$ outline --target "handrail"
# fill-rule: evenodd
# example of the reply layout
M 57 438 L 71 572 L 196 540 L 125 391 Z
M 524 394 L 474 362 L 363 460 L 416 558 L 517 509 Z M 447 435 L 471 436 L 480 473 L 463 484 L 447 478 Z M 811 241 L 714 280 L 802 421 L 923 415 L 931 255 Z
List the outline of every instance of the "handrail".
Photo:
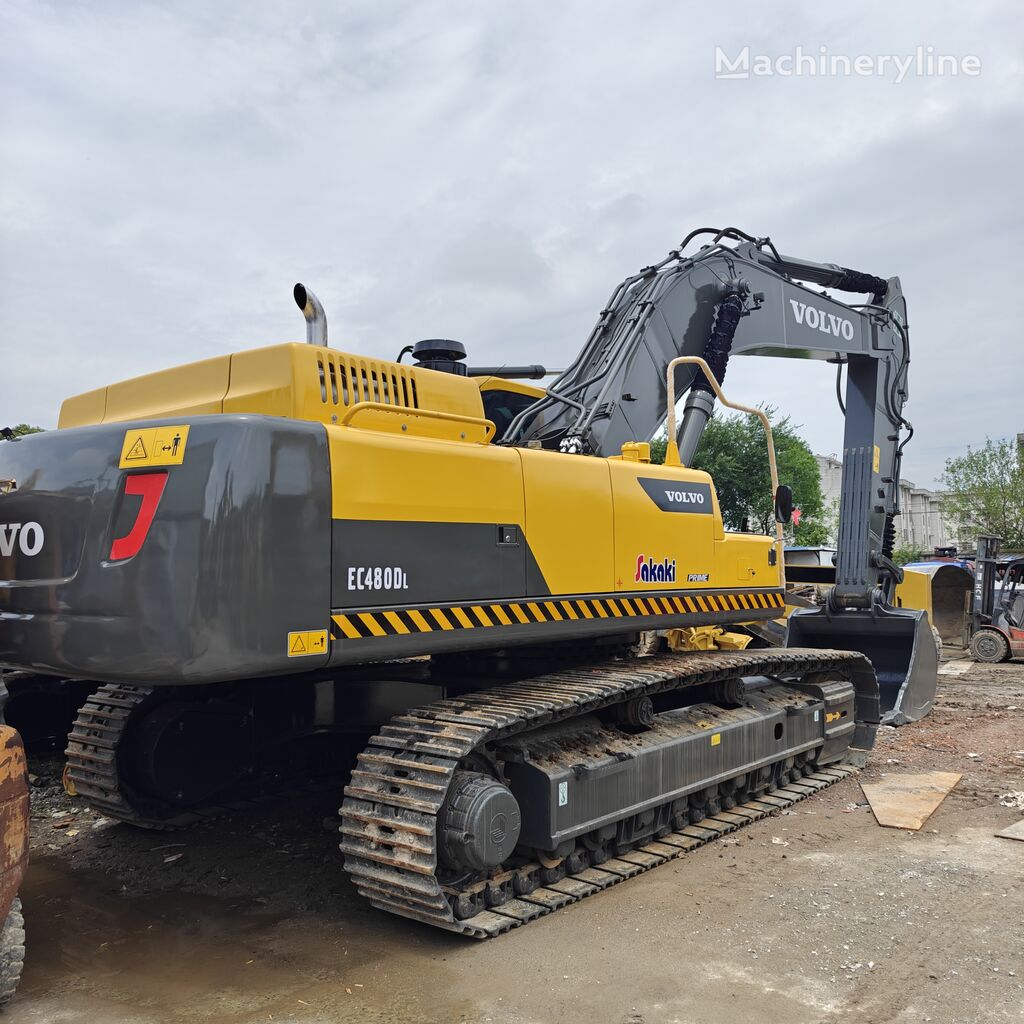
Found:
M 676 408 L 674 370 L 678 365 L 689 364 L 699 367 L 723 406 L 758 417 L 766 435 L 772 488 L 772 506 L 774 507 L 779 484 L 774 441 L 770 421 L 762 409 L 750 407 L 729 401 L 725 396 L 716 377 L 705 360 L 697 356 L 680 356 L 671 360 L 667 369 L 667 390 L 668 394 L 667 427 L 668 436 L 665 460 L 665 465 L 681 466 L 676 435 Z M 780 548 L 778 555 L 779 565 L 783 565 L 783 553 L 781 549 L 783 542 L 782 524 L 776 521 L 776 541 Z
M 414 408 L 375 401 L 360 401 L 349 407 L 341 416 L 338 422 L 340 426 L 348 425 L 352 419 L 362 411 L 378 411 L 403 416 L 429 418 L 452 422 L 459 422 L 484 428 L 484 443 L 488 443 L 493 437 L 496 429 L 494 423 L 487 419 L 420 408 Z

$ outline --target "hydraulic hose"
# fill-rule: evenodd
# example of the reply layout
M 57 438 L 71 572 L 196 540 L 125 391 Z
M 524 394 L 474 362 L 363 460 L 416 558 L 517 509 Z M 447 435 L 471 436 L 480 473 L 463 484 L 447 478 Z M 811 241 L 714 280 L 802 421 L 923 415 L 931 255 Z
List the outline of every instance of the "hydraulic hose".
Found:
M 843 272 L 838 281 L 831 286 L 838 290 L 861 293 L 872 293 L 874 303 L 881 303 L 888 288 L 888 281 L 873 275 L 856 271 L 846 268 L 841 268 Z
M 743 313 L 743 303 L 739 296 L 734 293 L 727 296 L 719 305 L 713 330 L 702 354 L 720 385 L 724 381 L 733 339 L 740 319 Z M 713 390 L 703 371 L 698 371 L 691 389 L 712 393 Z

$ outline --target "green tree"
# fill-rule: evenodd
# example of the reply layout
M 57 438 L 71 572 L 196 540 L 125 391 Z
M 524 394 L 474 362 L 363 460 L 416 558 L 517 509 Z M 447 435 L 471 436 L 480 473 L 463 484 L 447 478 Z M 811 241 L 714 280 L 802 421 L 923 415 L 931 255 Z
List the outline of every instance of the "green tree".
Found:
M 751 415 L 726 416 L 716 415 L 707 423 L 694 458 L 694 467 L 708 472 L 713 478 L 726 526 L 738 530 L 746 518 L 754 528 L 765 534 L 774 533 L 774 511 L 766 439 L 759 419 Z M 800 522 L 791 531 L 797 544 L 820 545 L 828 540 L 829 523 L 821 492 L 819 468 L 813 453 L 788 416 L 779 418 L 775 407 L 765 406 L 764 410 L 772 424 L 780 483 L 788 484 L 793 489 L 794 505 L 801 510 Z
M 942 500 L 942 510 L 947 519 L 958 525 L 961 534 L 987 533 L 1000 537 L 1005 548 L 1015 550 L 1024 549 L 1024 454 L 1015 442 L 1009 439 L 993 440 L 987 437 L 985 445 L 977 450 L 968 449 L 965 454 L 946 460 L 942 482 L 946 492 Z
M 818 519 L 825 539 L 819 543 L 825 545 L 835 545 L 838 539 L 839 529 L 839 512 L 840 502 L 839 498 L 835 498 L 826 505 L 822 514 Z
M 663 464 L 665 459 L 667 444 L 667 438 L 663 437 L 656 437 L 650 441 L 650 453 L 652 463 L 659 464 Z
M 895 548 L 891 557 L 893 561 L 896 565 L 901 566 L 921 560 L 922 553 L 917 547 L 902 546 Z
M 37 426 L 33 426 L 26 423 L 21 423 L 12 427 L 11 430 L 14 436 L 22 436 L 34 433 L 43 432 L 43 428 Z

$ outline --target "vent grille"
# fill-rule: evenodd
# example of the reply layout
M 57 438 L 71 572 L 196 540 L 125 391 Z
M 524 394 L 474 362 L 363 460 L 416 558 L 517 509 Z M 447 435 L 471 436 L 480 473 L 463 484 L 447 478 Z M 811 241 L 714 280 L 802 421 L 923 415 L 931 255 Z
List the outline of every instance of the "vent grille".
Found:
M 347 358 L 328 351 L 316 354 L 321 400 L 325 406 L 347 407 L 363 402 L 373 402 L 414 409 L 419 407 L 415 375 L 412 368 L 365 359 Z

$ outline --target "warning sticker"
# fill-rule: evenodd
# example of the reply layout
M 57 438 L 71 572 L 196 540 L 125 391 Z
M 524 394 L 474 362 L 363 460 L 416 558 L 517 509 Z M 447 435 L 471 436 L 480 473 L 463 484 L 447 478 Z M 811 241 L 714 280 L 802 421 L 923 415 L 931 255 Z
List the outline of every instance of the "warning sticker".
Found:
M 179 465 L 183 462 L 189 429 L 187 424 L 178 426 L 132 429 L 126 431 L 122 447 L 119 469 L 127 469 L 154 466 Z
M 141 435 L 134 439 L 132 446 L 124 456 L 124 461 L 148 461 L 148 452 Z
M 717 746 L 721 744 L 721 733 L 716 733 L 712 735 L 710 740 L 711 746 Z
M 287 651 L 288 657 L 298 657 L 324 654 L 327 650 L 328 634 L 326 629 L 322 630 L 288 632 Z

